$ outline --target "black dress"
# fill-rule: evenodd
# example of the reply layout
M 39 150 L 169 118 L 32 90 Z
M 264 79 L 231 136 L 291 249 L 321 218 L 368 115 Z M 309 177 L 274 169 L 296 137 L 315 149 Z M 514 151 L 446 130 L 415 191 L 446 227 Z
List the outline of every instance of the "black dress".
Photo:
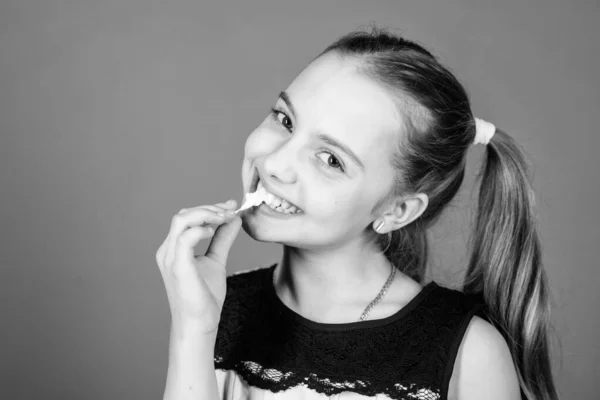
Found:
M 474 314 L 485 318 L 485 306 L 479 298 L 467 296 L 461 292 L 443 287 L 432 280 L 406 305 L 393 315 L 380 319 L 338 324 L 318 323 L 305 318 L 291 310 L 277 297 L 272 283 L 273 272 L 277 264 L 238 273 L 227 277 L 227 292 L 219 326 L 215 352 L 215 367 L 222 400 L 261 400 L 280 399 L 284 400 L 343 399 L 413 399 L 434 400 L 447 398 L 448 386 L 459 347 L 467 327 Z

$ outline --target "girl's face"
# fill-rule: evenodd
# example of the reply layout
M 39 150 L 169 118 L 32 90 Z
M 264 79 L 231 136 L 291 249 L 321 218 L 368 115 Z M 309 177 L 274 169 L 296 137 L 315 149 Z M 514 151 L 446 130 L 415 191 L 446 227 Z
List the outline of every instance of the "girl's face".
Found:
M 364 229 L 378 217 L 370 214 L 377 201 L 386 194 L 394 177 L 394 172 L 389 161 L 397 141 L 402 121 L 389 94 L 373 81 L 356 71 L 356 62 L 341 59 L 334 53 L 328 53 L 311 63 L 278 98 L 271 113 L 249 136 L 246 142 L 242 172 L 243 192 L 254 191 L 256 174 L 269 192 L 295 205 L 304 212 L 297 214 L 280 214 L 270 210 L 264 203 L 242 213 L 243 228 L 254 240 L 279 243 L 298 248 L 313 249 L 332 249 L 353 243 L 360 245 L 365 240 Z

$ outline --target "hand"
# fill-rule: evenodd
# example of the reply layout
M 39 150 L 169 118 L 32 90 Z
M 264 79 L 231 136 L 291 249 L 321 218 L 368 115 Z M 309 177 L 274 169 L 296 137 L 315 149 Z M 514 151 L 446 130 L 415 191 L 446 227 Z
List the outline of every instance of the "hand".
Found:
M 230 200 L 229 202 L 202 206 L 182 210 L 172 218 L 169 234 L 156 253 L 156 259 L 165 285 L 172 316 L 172 322 L 176 328 L 183 328 L 191 324 L 207 335 L 216 334 L 226 293 L 226 264 L 229 251 L 241 227 L 241 217 L 225 213 L 236 209 L 236 201 Z M 213 237 L 204 256 L 194 257 L 193 251 L 199 240 Z M 212 223 L 217 225 L 216 231 L 208 225 Z

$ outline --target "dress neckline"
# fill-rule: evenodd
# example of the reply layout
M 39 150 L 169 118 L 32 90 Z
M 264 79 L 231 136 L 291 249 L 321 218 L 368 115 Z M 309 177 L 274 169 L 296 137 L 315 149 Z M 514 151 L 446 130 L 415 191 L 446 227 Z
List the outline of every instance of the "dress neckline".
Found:
M 379 327 L 395 322 L 403 318 L 416 308 L 426 297 L 433 289 L 439 286 L 435 281 L 431 281 L 427 284 L 403 307 L 395 313 L 389 316 L 382 318 L 370 320 L 345 323 L 324 323 L 311 320 L 297 313 L 282 302 L 275 291 L 273 283 L 273 276 L 277 263 L 269 267 L 265 277 L 268 295 L 276 307 L 284 317 L 303 325 L 313 330 L 326 331 L 343 331 Z

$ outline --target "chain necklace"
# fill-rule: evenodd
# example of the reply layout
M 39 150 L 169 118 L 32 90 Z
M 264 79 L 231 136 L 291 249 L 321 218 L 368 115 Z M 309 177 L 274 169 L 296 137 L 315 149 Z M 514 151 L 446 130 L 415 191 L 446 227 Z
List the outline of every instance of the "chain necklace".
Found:
M 381 290 L 377 296 L 365 309 L 365 310 L 358 321 L 363 321 L 367 316 L 370 311 L 383 297 L 386 293 L 394 278 L 396 270 L 396 269 L 392 264 L 392 270 L 388 279 Z
M 364 321 L 371 309 L 383 298 L 392 282 L 395 276 L 396 269 L 392 264 L 392 270 L 386 282 L 379 293 L 375 298 L 365 309 L 363 313 L 359 319 L 359 321 Z M 273 284 L 275 287 L 275 275 L 273 272 Z

